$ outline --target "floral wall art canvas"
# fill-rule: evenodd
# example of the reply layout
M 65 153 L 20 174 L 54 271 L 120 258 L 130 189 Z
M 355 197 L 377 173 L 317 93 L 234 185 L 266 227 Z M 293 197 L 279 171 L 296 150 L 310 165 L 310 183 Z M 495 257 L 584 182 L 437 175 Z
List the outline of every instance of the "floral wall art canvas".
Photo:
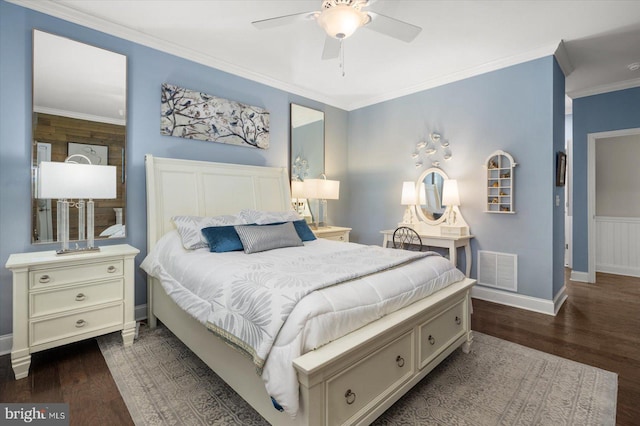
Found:
M 262 108 L 248 105 L 199 92 L 164 83 L 162 87 L 161 102 L 161 134 L 191 139 L 195 139 L 265 149 L 269 148 L 269 112 Z

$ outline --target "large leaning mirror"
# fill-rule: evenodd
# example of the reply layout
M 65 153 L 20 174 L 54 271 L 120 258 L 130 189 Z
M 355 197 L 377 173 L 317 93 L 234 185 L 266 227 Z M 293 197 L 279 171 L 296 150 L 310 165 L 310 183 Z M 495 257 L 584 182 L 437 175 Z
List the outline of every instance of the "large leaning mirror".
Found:
M 302 181 L 306 178 L 318 178 L 324 171 L 324 112 L 316 110 L 296 104 L 291 104 L 290 173 L 292 181 Z
M 46 199 L 37 199 L 34 194 L 37 183 L 37 165 L 43 161 L 64 162 L 70 155 L 79 154 L 83 156 L 74 156 L 74 162 L 90 162 L 95 164 L 116 166 L 117 184 L 115 199 L 95 201 L 95 233 L 96 239 L 125 237 L 125 208 L 126 108 L 126 56 L 34 29 L 33 36 L 33 122 L 32 171 L 33 180 L 32 203 L 32 243 L 49 243 L 57 240 L 56 217 L 56 203 Z M 69 241 L 79 240 L 77 209 L 72 208 L 70 212 Z
M 445 172 L 438 168 L 429 168 L 421 174 L 416 183 L 416 187 L 417 195 L 416 200 L 420 200 L 420 204 L 417 206 L 417 213 L 420 218 L 427 223 L 434 225 L 440 224 L 445 220 L 444 213 L 446 208 L 442 203 L 442 199 L 444 182 L 448 177 Z

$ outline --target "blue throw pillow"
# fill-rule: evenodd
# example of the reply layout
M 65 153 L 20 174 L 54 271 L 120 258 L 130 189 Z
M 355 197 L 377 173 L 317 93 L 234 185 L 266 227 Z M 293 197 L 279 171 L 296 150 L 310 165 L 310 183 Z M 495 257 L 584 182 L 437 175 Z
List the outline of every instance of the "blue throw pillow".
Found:
M 293 222 L 295 229 L 302 241 L 311 241 L 316 240 L 316 236 L 309 227 L 305 220 L 301 219 Z
M 212 227 L 206 227 L 201 230 L 202 233 L 209 245 L 210 251 L 219 253 L 233 251 L 240 251 L 244 250 L 241 240 L 233 226 L 216 226 Z

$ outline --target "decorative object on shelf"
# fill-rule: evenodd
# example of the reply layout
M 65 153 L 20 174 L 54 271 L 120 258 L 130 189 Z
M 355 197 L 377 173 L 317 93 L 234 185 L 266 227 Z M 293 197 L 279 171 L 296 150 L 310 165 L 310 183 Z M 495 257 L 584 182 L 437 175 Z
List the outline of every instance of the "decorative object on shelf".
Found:
M 566 178 L 566 154 L 560 150 L 557 154 L 556 165 L 556 186 L 561 187 L 565 186 Z
M 303 183 L 303 190 L 304 198 L 318 200 L 318 212 L 315 216 L 315 220 L 313 226 L 317 229 L 326 225 L 327 201 L 329 199 L 335 200 L 339 199 L 339 181 L 326 179 L 326 175 L 322 174 L 322 178 L 318 179 L 306 179 Z
M 68 158 L 72 156 L 79 155 L 77 162 L 83 164 L 104 165 L 108 165 L 108 146 L 74 143 L 68 143 L 67 154 Z M 83 161 L 84 157 L 88 160 Z
M 161 90 L 161 134 L 165 135 L 250 147 L 265 149 L 269 148 L 269 112 L 262 108 L 243 104 L 239 102 L 220 98 L 200 92 L 179 87 L 171 84 L 163 83 Z
M 100 249 L 94 245 L 94 199 L 116 199 L 116 166 L 92 165 L 88 158 L 78 154 L 69 157 L 63 162 L 50 162 L 44 161 L 39 164 L 37 178 L 37 199 L 58 199 L 57 230 L 58 236 L 57 240 L 61 243 L 61 249 L 56 253 L 60 254 L 92 252 Z M 84 240 L 85 218 L 85 204 L 84 199 L 88 199 L 86 206 L 87 210 L 86 215 L 87 244 L 85 248 L 69 249 L 69 199 L 78 199 L 78 202 L 74 204 L 78 209 L 80 237 Z M 76 163 L 72 158 L 82 157 L 84 164 Z
M 450 142 L 447 140 L 442 138 L 441 134 L 432 131 L 425 140 L 422 140 L 416 144 L 415 150 L 411 153 L 411 157 L 415 162 L 416 168 L 420 168 L 425 164 L 425 160 L 432 167 L 440 167 L 440 162 L 436 156 L 441 151 L 441 158 L 446 161 L 450 160 L 452 157 L 452 151 L 450 147 Z M 423 154 L 424 155 L 424 161 L 421 157 Z
M 492 153 L 485 161 L 487 183 L 486 188 L 486 212 L 493 213 L 515 213 L 514 206 L 515 187 L 514 186 L 514 168 L 517 164 L 511 155 L 503 151 L 499 150 Z

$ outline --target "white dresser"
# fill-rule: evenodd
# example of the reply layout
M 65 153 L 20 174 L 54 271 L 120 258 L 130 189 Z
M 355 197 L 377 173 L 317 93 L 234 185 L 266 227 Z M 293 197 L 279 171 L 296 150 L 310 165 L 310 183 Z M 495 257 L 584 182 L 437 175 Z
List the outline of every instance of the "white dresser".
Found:
M 325 226 L 312 229 L 312 231 L 317 238 L 321 238 L 344 242 L 349 242 L 349 234 L 352 228 L 332 226 Z
M 88 254 L 56 255 L 55 251 L 49 251 L 11 254 L 5 266 L 13 272 L 13 342 L 11 358 L 16 379 L 27 377 L 31 360 L 31 353 L 120 330 L 125 345 L 132 344 L 135 335 L 136 325 L 134 314 L 134 259 L 140 250 L 125 244 L 120 245 L 102 246 L 100 251 Z

